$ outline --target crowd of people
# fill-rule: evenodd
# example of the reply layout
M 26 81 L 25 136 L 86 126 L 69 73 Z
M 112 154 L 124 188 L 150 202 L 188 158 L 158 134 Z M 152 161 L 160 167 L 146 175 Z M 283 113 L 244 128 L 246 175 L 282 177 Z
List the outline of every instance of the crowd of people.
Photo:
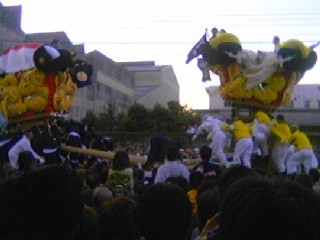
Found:
M 305 135 L 297 130 L 290 133 L 285 140 L 279 137 L 280 150 L 285 144 L 288 149 L 291 142 L 295 147 L 295 152 L 291 152 L 292 164 L 284 164 L 286 173 L 280 167 L 274 175 L 262 175 L 252 168 L 246 154 L 234 154 L 232 159 L 228 159 L 218 146 L 219 140 L 228 138 L 222 134 L 234 133 L 236 140 L 235 151 L 244 151 L 248 145 L 247 141 L 252 140 L 251 147 L 260 145 L 261 157 L 270 155 L 255 124 L 261 124 L 261 116 L 257 116 L 252 128 L 244 123 L 225 124 L 222 120 L 214 120 L 214 127 L 210 126 L 211 132 L 202 124 L 194 134 L 193 141 L 204 131 L 211 135 L 212 143 L 199 146 L 199 162 L 193 166 L 184 164 L 180 146 L 167 137 L 157 135 L 151 139 L 148 162 L 144 166 L 130 161 L 130 149 L 111 146 L 109 142 L 90 128 L 86 129 L 90 141 L 83 142 L 79 125 L 74 124 L 70 125 L 63 141 L 71 146 L 88 147 L 114 152 L 113 159 L 102 159 L 93 156 L 85 158 L 77 153 L 67 153 L 59 149 L 61 139 L 56 139 L 52 133 L 54 129 L 41 125 L 16 132 L 12 130 L 12 137 L 2 141 L 0 148 L 1 160 L 0 207 L 0 239 L 9 240 L 45 239 L 54 240 L 119 240 L 123 239 L 142 240 L 251 240 L 261 239 L 265 240 L 320 239 L 320 176 L 316 165 L 305 164 L 306 159 L 313 153 Z M 277 131 L 272 129 L 285 122 L 280 114 L 275 122 L 270 121 L 267 125 L 270 130 L 269 137 Z M 242 138 L 247 139 L 239 145 Z

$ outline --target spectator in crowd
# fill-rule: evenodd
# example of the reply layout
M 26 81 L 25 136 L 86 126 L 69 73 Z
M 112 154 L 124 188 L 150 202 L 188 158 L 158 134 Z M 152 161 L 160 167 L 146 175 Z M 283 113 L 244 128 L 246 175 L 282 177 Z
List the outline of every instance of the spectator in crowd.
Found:
M 220 209 L 219 194 L 217 190 L 212 189 L 206 191 L 199 194 L 197 198 L 198 206 L 198 214 L 199 224 L 198 226 L 199 230 L 198 234 L 201 232 L 208 220 L 209 220 L 218 214 L 218 213 Z
M 308 174 L 304 173 L 300 173 L 295 176 L 294 181 L 311 190 L 313 189 L 313 181 L 312 177 Z
M 99 224 L 101 240 L 136 240 L 140 239 L 140 236 L 137 225 L 135 224 L 134 217 L 134 211 L 136 206 L 136 202 L 131 199 L 127 197 L 116 197 L 110 201 L 107 205 L 105 205 L 99 215 Z
M 45 239 L 52 240 L 71 239 L 76 232 L 79 226 L 80 220 L 84 210 L 83 189 L 82 183 L 78 176 L 73 170 L 56 165 L 52 165 L 23 175 L 14 182 L 13 186 L 5 194 L 5 198 L 7 202 L 5 210 L 7 214 L 6 222 L 7 226 L 7 234 L 9 239 L 30 240 L 41 240 Z
M 243 178 L 229 187 L 222 202 L 220 216 L 220 223 L 218 231 L 213 231 L 207 238 L 211 240 L 215 239 L 240 240 L 293 240 L 313 240 L 320 239 L 320 231 L 319 227 L 320 221 L 320 203 L 318 198 L 310 191 L 301 185 L 289 180 L 271 179 L 267 179 L 260 177 Z
M 91 189 L 94 189 L 95 187 L 106 183 L 108 177 L 109 167 L 107 163 L 107 162 L 99 160 L 95 161 L 94 161 L 91 166 L 87 168 L 87 170 L 86 179 L 87 183 Z
M 235 182 L 243 178 L 251 176 L 260 176 L 254 170 L 249 168 L 245 166 L 237 165 L 231 167 L 225 171 L 223 173 L 219 179 L 219 189 L 220 197 L 223 197 L 224 194 L 231 185 Z
M 311 169 L 309 173 L 310 177 L 311 176 L 313 184 L 313 187 L 312 187 L 316 195 L 320 196 L 320 174 L 318 170 L 319 169 Z
M 124 151 L 117 151 L 114 156 L 112 163 L 112 169 L 110 169 L 108 174 L 107 185 L 112 189 L 116 196 L 120 195 L 123 196 L 133 193 L 134 189 L 133 169 L 130 164 L 128 152 Z
M 211 192 L 211 190 L 215 191 L 219 191 L 219 188 L 218 181 L 213 179 L 203 179 L 197 188 L 197 195 L 199 195 L 204 192 L 210 190 Z
M 201 172 L 197 171 L 193 171 L 190 173 L 189 180 L 191 188 L 187 193 L 189 200 L 192 206 L 193 215 L 197 213 L 197 189 L 198 187 L 201 183 L 204 178 L 204 174 Z
M 101 185 L 102 186 L 98 186 L 93 190 L 92 201 L 92 205 L 95 210 L 99 213 L 104 205 L 111 201 L 113 199 L 114 195 L 113 193 L 107 186 Z
M 221 203 L 221 199 L 222 199 L 225 193 L 232 184 L 238 181 L 243 178 L 254 176 L 259 176 L 253 169 L 242 165 L 233 165 L 222 173 L 219 179 L 218 186 L 218 191 L 219 203 Z M 216 215 L 209 219 L 207 221 L 200 234 L 200 238 L 206 237 L 207 233 L 216 228 L 219 226 L 220 214 L 221 213 L 217 213 Z M 211 189 L 215 191 L 217 185 L 215 182 L 211 183 L 209 182 L 207 183 L 203 182 L 198 188 L 198 193 L 199 195 L 209 189 Z M 207 187 L 206 185 L 212 185 L 211 187 Z
M 200 148 L 200 157 L 202 161 L 197 165 L 193 167 L 193 171 L 199 171 L 203 173 L 205 177 L 205 178 L 209 178 L 218 179 L 220 175 L 221 171 L 221 170 L 218 164 L 216 163 L 210 162 L 210 160 L 212 156 L 212 148 L 211 148 L 208 146 L 205 145 Z
M 140 196 L 146 187 L 147 186 L 150 184 L 145 177 L 145 172 L 144 170 L 139 168 L 140 167 L 135 166 L 134 168 L 133 166 L 134 183 L 134 193 L 138 194 Z
M 190 173 L 187 167 L 180 161 L 179 156 L 179 150 L 175 145 L 171 145 L 167 148 L 165 157 L 166 155 L 167 162 L 159 167 L 156 174 L 154 183 L 163 182 L 165 182 L 168 177 L 173 177 L 180 176 L 184 178 L 188 181 L 189 181 L 189 177 Z
M 168 146 L 169 145 L 173 144 L 173 141 L 168 137 L 161 134 L 155 134 L 155 135 L 151 137 L 149 145 L 149 151 L 147 159 L 147 161 L 144 165 L 143 167 L 146 169 L 153 168 L 154 163 L 158 162 L 159 163 L 163 163 L 164 159 L 164 155 L 165 151 Z
M 178 176 L 174 176 L 172 177 L 168 177 L 165 182 L 175 184 L 183 189 L 186 194 L 187 194 L 187 193 L 190 189 L 190 185 L 188 179 L 187 181 L 184 177 Z
M 72 238 L 72 240 L 100 240 L 99 220 L 97 212 L 92 208 L 90 207 L 85 205 L 84 213 L 83 214 L 80 220 L 79 229 Z
M 186 194 L 179 186 L 169 183 L 158 183 L 148 187 L 144 192 L 138 207 L 137 218 L 137 223 L 142 237 L 149 240 L 186 240 L 190 233 L 192 211 L 190 203 Z

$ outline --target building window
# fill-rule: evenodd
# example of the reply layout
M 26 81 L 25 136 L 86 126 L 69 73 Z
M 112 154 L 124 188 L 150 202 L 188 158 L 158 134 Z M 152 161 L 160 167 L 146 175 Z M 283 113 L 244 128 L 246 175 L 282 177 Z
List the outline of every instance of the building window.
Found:
M 225 101 L 224 103 L 224 107 L 232 107 L 232 103 L 228 101 Z
M 87 99 L 90 100 L 94 100 L 94 90 L 93 86 L 89 86 L 87 89 Z
M 310 108 L 310 100 L 306 100 L 305 102 L 305 106 L 306 108 Z
M 316 100 L 308 100 L 310 101 L 306 101 L 306 105 L 308 109 L 318 109 L 319 107 L 318 101 Z

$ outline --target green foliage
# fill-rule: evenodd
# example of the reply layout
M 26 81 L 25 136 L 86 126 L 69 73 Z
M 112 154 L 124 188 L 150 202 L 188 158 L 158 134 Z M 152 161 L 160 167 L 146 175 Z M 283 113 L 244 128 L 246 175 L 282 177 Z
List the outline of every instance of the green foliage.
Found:
M 99 120 L 98 118 L 92 110 L 88 110 L 86 113 L 85 119 L 84 117 L 82 120 L 82 122 L 85 124 L 89 125 L 94 124 L 92 125 L 97 125 L 97 124 Z
M 122 130 L 130 132 L 140 132 L 147 131 L 151 129 L 152 124 L 150 120 L 150 111 L 146 109 L 144 105 L 136 103 L 135 103 L 129 107 L 127 115 L 121 120 L 119 129 Z
M 116 105 L 115 101 L 109 101 L 103 108 L 103 112 L 99 114 L 100 123 L 100 127 L 102 131 L 114 131 L 117 126 L 117 119 L 118 109 Z
M 92 111 L 87 112 L 86 116 L 82 121 L 85 123 L 94 123 L 98 132 L 108 132 L 108 135 L 120 140 L 121 141 L 125 140 L 135 142 L 135 140 L 140 142 L 142 138 L 146 138 L 156 133 L 161 133 L 170 137 L 174 140 L 184 144 L 187 142 L 186 131 L 189 125 L 201 124 L 201 116 L 195 112 L 189 109 L 185 106 L 181 106 L 178 102 L 168 102 L 167 109 L 159 104 L 156 104 L 153 109 L 148 109 L 142 104 L 135 103 L 129 107 L 127 113 L 118 113 L 115 102 L 110 102 L 105 105 L 102 114 L 101 112 L 97 118 Z

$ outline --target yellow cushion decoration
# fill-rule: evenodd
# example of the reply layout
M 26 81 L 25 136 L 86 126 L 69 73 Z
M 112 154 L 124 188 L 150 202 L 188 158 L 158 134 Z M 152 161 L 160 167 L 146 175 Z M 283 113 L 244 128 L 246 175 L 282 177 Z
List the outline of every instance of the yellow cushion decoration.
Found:
M 218 46 L 222 43 L 227 43 L 225 42 L 234 43 L 239 43 L 240 45 L 240 41 L 238 37 L 233 34 L 229 33 L 218 33 L 216 37 L 212 38 L 209 43 L 212 48 L 218 50 Z
M 6 88 L 5 88 L 3 93 L 2 96 L 1 107 L 4 114 L 7 119 L 9 119 L 20 116 L 21 115 L 27 111 L 27 106 L 23 103 L 21 94 L 20 93 L 18 87 L 8 87 Z
M 5 75 L 5 77 L 1 78 L 0 79 L 0 87 L 1 89 L 9 86 L 16 86 L 18 85 L 18 81 L 17 77 L 13 74 L 9 74 Z
M 65 112 L 69 112 L 71 108 L 75 96 L 76 90 L 76 86 L 73 82 L 70 75 L 66 73 L 65 73 L 56 77 L 55 81 L 56 87 L 56 91 L 53 97 L 53 101 L 54 109 L 57 111 Z
M 291 39 L 283 43 L 281 47 L 288 48 L 296 49 L 300 51 L 302 55 L 303 58 L 309 57 L 308 56 L 312 50 L 311 48 L 307 47 L 304 43 L 300 41 L 295 39 Z
M 247 99 L 252 97 L 253 93 L 251 89 L 249 90 L 245 90 L 244 87 L 245 81 L 245 77 L 241 76 L 238 76 L 235 80 L 227 83 L 224 86 L 225 91 L 228 96 L 232 98 Z
M 253 88 L 253 96 L 258 100 L 263 103 L 268 104 L 277 99 L 277 93 L 273 91 L 268 88 L 266 88 L 263 90 L 258 86 L 257 86 Z

